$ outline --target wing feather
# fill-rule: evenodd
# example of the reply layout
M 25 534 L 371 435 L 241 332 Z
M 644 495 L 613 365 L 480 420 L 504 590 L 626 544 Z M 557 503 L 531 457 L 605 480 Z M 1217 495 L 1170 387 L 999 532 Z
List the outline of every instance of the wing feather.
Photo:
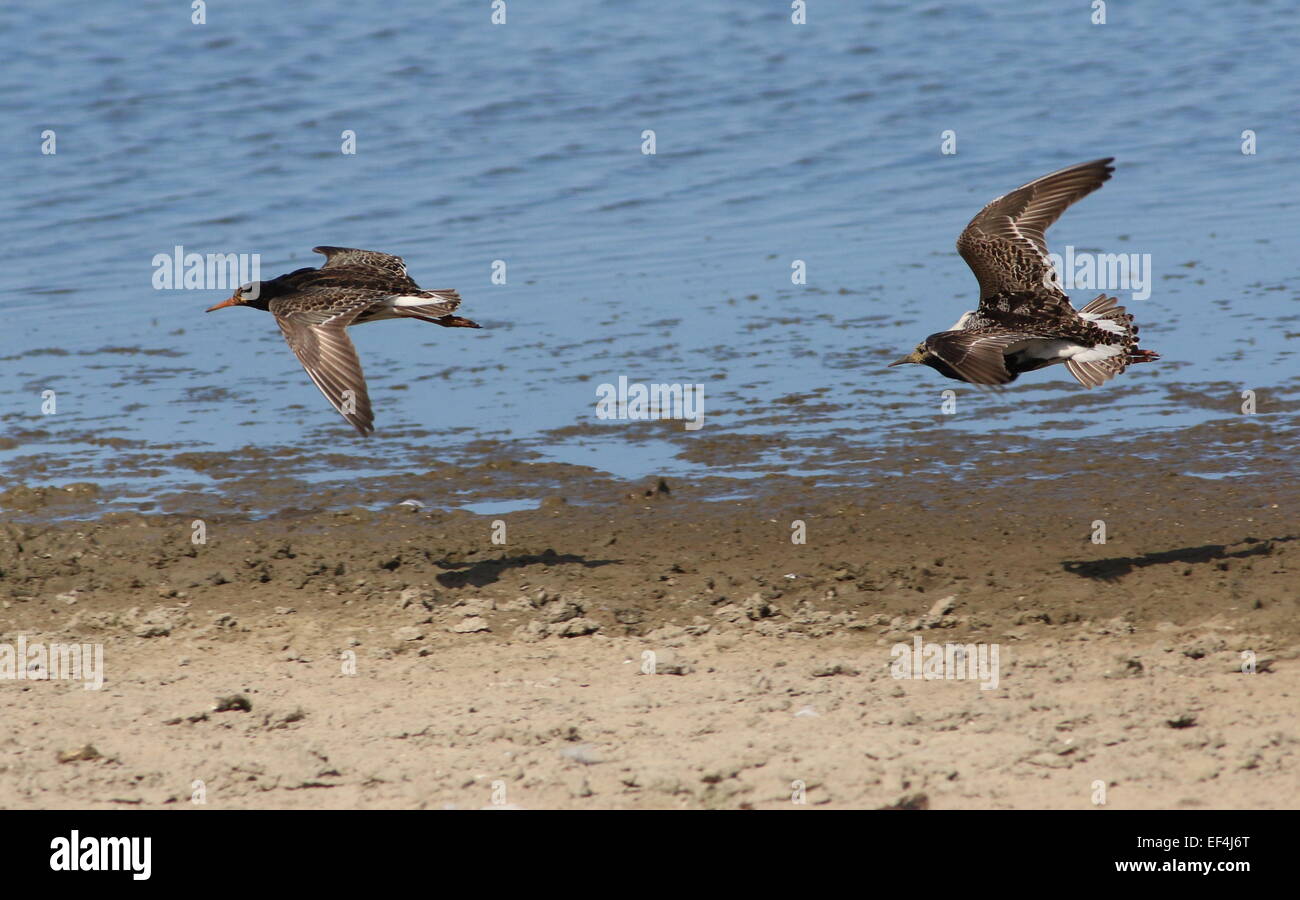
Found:
M 1053 293 L 1065 297 L 1055 285 L 1044 233 L 1070 205 L 1101 187 L 1114 171 L 1112 158 L 1104 158 L 1062 169 L 1044 176 L 992 201 L 971 221 L 958 238 L 957 248 L 975 275 L 980 286 L 981 300 L 1006 293 L 1031 293 L 1046 297 Z
M 376 251 L 330 246 L 313 247 L 313 252 L 320 253 L 326 256 L 326 261 L 320 268 L 324 270 L 342 267 L 356 267 L 374 269 L 405 279 L 409 278 L 404 260 L 400 257 Z
M 274 316 L 287 342 L 312 380 L 335 409 L 364 437 L 373 431 L 373 413 L 362 368 L 354 346 L 346 332 L 346 327 L 372 304 L 367 300 L 343 312 L 324 317 L 321 312 L 311 311 Z
M 973 331 L 946 331 L 929 336 L 925 342 L 925 346 L 964 381 L 974 384 L 987 385 L 1001 385 L 1012 381 L 1017 377 L 1006 368 L 1004 354 L 1009 346 L 1025 340 L 1026 335 L 1020 333 L 996 331 L 977 332 Z

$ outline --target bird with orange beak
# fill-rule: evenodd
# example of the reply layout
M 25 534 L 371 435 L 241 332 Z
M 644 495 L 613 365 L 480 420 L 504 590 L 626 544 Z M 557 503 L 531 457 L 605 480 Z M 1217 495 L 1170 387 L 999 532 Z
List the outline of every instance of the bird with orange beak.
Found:
M 327 400 L 363 437 L 372 432 L 374 417 L 360 360 L 345 328 L 352 325 L 388 319 L 414 319 L 447 327 L 479 328 L 473 321 L 452 314 L 462 302 L 456 290 L 422 290 L 407 274 L 403 259 L 380 252 L 322 245 L 312 249 L 326 256 L 326 262 L 320 268 L 302 268 L 276 278 L 239 287 L 231 297 L 208 308 L 207 312 L 234 306 L 246 306 L 272 313 L 291 349 Z

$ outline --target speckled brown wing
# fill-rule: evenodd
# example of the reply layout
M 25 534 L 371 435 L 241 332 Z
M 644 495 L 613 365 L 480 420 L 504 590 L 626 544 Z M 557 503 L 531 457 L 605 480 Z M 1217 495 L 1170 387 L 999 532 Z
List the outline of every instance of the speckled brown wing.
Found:
M 1008 370 L 1005 363 L 1004 354 L 1008 347 L 1029 338 L 1025 333 L 997 330 L 961 330 L 936 333 L 926 338 L 925 346 L 965 382 L 981 385 L 1001 385 L 1013 381 L 1017 376 Z
M 373 431 L 373 414 L 362 368 L 354 346 L 346 332 L 346 327 L 372 307 L 373 301 L 367 298 L 358 298 L 345 305 L 337 301 L 309 308 L 286 308 L 282 300 L 272 300 L 269 306 L 287 342 L 312 380 L 335 409 L 364 437 Z
M 974 273 L 980 286 L 981 306 L 990 299 L 1009 294 L 1027 295 L 1048 306 L 1058 302 L 1069 304 L 1064 294 L 1052 282 L 1044 232 L 1071 204 L 1097 189 L 1111 177 L 1113 158 L 1105 158 L 1059 170 L 1035 180 L 991 202 L 970 222 L 957 240 L 957 248 Z
M 400 257 L 376 251 L 328 246 L 313 247 L 313 252 L 320 253 L 326 256 L 326 262 L 319 268 L 323 271 L 341 267 L 371 269 L 385 274 L 389 277 L 415 285 L 409 277 L 404 260 Z

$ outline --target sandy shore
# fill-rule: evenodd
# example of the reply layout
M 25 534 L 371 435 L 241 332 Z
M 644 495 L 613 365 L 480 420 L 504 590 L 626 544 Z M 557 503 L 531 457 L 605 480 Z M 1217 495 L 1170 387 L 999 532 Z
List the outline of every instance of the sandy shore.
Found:
M 493 517 L 431 509 L 288 511 L 263 519 L 208 517 L 197 545 L 192 516 L 116 514 L 94 520 L 0 525 L 0 642 L 102 644 L 106 677 L 101 691 L 67 681 L 0 681 L 6 729 L 0 772 L 0 807 L 191 807 L 196 794 L 212 807 L 584 808 L 831 807 L 1090 808 L 1179 808 L 1297 808 L 1300 532 L 1295 485 L 1284 478 L 1206 480 L 1131 468 L 1120 472 L 1096 463 L 1088 473 L 994 487 L 938 479 L 857 490 L 772 478 L 761 495 L 727 502 L 692 484 L 602 486 L 581 477 L 535 510 Z M 894 678 L 895 646 L 997 648 L 995 680 Z

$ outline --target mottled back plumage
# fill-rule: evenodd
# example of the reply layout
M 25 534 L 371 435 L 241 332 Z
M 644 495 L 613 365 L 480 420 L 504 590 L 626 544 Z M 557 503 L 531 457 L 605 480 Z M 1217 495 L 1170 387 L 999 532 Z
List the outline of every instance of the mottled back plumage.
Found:
M 246 305 L 272 312 L 290 348 L 328 401 L 363 436 L 373 431 L 373 413 L 360 360 L 345 329 L 351 325 L 394 318 L 413 318 L 449 327 L 479 327 L 475 322 L 453 315 L 462 300 L 454 289 L 422 290 L 408 275 L 402 258 L 375 251 L 326 246 L 313 248 L 327 257 L 321 268 L 302 268 L 270 280 L 241 287 L 232 298 L 210 309 L 233 305 Z
M 963 316 L 952 329 L 929 336 L 912 354 L 895 363 L 913 362 L 928 365 L 948 377 L 976 384 L 995 385 L 1009 383 L 1022 373 L 1062 361 L 1084 387 L 1096 386 L 1124 370 L 1128 364 L 1159 358 L 1151 351 L 1137 349 L 1137 329 L 1130 314 L 1103 294 L 1077 312 L 1058 284 L 1047 249 L 1045 233 L 1069 205 L 1101 187 L 1113 174 L 1112 157 L 1060 169 L 989 202 L 958 237 L 957 249 L 978 280 L 980 296 L 977 309 Z

